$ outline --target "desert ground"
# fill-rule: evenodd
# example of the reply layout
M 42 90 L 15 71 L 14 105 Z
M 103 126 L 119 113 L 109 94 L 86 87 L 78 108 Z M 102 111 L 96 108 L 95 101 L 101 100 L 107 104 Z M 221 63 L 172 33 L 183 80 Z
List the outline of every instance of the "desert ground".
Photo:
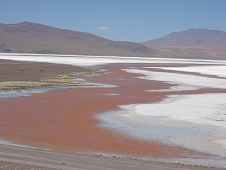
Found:
M 10 55 L 0 54 L 1 76 L 0 83 L 9 82 L 10 88 L 2 88 L 0 96 L 0 110 L 1 166 L 6 169 L 19 166 L 29 169 L 101 169 L 157 169 L 202 169 L 206 168 L 225 169 L 226 153 L 225 115 L 226 77 L 225 73 L 226 67 L 226 62 L 222 60 L 191 60 L 125 57 L 71 56 L 8 54 Z M 15 84 L 15 82 L 42 82 L 47 79 L 52 79 L 51 83 L 39 86 Z M 39 88 L 48 89 L 44 92 L 35 90 Z M 67 75 L 67 79 L 62 82 L 62 75 Z M 57 87 L 54 83 L 61 84 Z M 49 86 L 55 86 L 49 90 Z
M 1 157 L 0 165 L 0 169 L 9 170 L 15 169 L 24 170 L 57 170 L 61 169 L 66 170 L 72 170 L 76 169 L 80 170 L 89 169 L 97 170 L 101 169 L 106 170 L 104 169 L 112 170 L 119 169 L 123 169 L 127 170 L 134 169 L 155 170 L 158 169 L 167 170 L 171 169 L 178 170 L 199 170 L 216 169 L 214 168 L 209 168 L 201 166 L 184 165 L 176 162 L 174 163 L 160 162 L 156 160 L 151 161 L 149 160 L 144 160 L 128 157 L 106 156 L 107 155 L 95 154 L 73 153 L 52 151 L 37 149 L 19 147 L 4 145 L 0 145 L 0 159 Z M 217 170 L 223 169 L 222 167 Z

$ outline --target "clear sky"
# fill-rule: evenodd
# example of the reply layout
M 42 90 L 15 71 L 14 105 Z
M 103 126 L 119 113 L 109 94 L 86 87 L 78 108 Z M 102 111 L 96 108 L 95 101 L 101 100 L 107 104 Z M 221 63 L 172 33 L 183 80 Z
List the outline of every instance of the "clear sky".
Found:
M 11 24 L 26 21 L 44 24 L 56 27 L 92 33 L 113 40 L 120 40 L 140 42 L 161 37 L 173 32 L 186 30 L 192 28 L 205 28 L 226 31 L 226 0 L 0 0 L 0 23 Z

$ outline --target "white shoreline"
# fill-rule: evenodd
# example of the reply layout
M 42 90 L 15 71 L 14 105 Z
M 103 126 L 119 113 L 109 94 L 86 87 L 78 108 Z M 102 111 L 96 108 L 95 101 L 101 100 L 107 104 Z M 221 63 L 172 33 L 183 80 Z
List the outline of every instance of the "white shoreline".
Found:
M 203 94 L 199 95 L 173 95 L 159 103 L 143 104 L 135 104 L 120 106 L 120 110 L 104 113 L 97 116 L 98 119 L 101 120 L 100 127 L 108 128 L 123 134 L 147 141 L 159 142 L 164 144 L 183 147 L 196 150 L 218 156 L 226 157 L 226 106 L 224 100 L 226 98 L 226 94 Z M 212 99 L 212 103 L 210 99 Z
M 226 79 L 216 78 L 205 77 L 201 76 L 193 75 L 178 73 L 161 72 L 153 71 L 138 69 L 124 69 L 124 71 L 131 73 L 141 74 L 145 76 L 140 77 L 138 78 L 149 80 L 153 80 L 166 82 L 170 84 L 173 84 L 183 86 L 185 90 L 185 87 L 189 87 L 188 90 L 191 88 L 198 88 L 196 89 L 203 88 L 213 88 L 226 89 Z M 199 66 L 201 68 L 200 69 L 205 66 Z M 226 76 L 226 71 L 225 74 Z
M 0 53 L 0 59 L 5 59 L 19 61 L 26 61 L 41 62 L 45 62 L 59 64 L 64 64 L 80 66 L 91 66 L 107 64 L 114 64 L 133 63 L 137 64 L 158 63 L 174 63 L 195 64 L 226 64 L 226 60 L 211 60 L 189 59 L 184 59 L 166 58 L 162 58 L 140 57 L 134 57 L 112 56 L 100 56 L 78 55 L 66 55 L 44 54 L 25 54 L 11 53 L 13 54 L 7 53 Z
M 211 75 L 218 76 L 219 78 L 223 77 L 221 78 L 226 78 L 226 65 L 216 66 L 212 66 L 213 65 L 209 66 L 196 66 L 180 67 L 157 67 L 164 70 L 180 71 L 192 73 L 199 73 L 205 75 Z M 155 68 L 153 67 L 143 67 L 146 68 Z

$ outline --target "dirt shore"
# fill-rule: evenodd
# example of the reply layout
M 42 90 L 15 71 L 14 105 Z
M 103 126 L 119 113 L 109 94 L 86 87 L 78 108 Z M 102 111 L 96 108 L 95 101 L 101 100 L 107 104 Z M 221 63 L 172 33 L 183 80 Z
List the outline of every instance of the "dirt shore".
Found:
M 41 87 L 64 86 L 84 86 L 84 84 L 74 80 L 74 78 L 83 75 L 91 75 L 98 72 L 98 70 L 94 69 L 75 66 L 55 64 L 46 63 L 28 62 L 16 61 L 4 60 L 0 60 L 0 91 L 19 90 L 29 88 Z
M 60 170 L 58 169 L 65 170 L 91 170 L 89 169 L 96 170 L 113 170 L 118 169 L 129 170 L 133 169 L 152 170 L 157 170 L 155 169 L 164 170 L 215 170 L 213 169 L 219 170 L 223 170 L 223 168 L 219 168 L 219 169 L 211 167 L 197 166 L 188 165 L 176 163 L 170 163 L 154 161 L 144 160 L 138 159 L 131 157 L 125 157 L 109 156 L 97 154 L 90 154 L 72 153 L 52 151 L 19 147 L 3 145 L 0 144 L 0 169 L 7 170 L 17 169 L 18 170 Z
M 1 60 L 0 58 L 0 82 L 7 81 L 40 81 L 44 78 L 50 77 L 54 77 L 60 74 L 68 74 L 74 72 L 86 72 L 90 71 L 90 69 L 82 67 L 66 65 L 54 64 L 48 63 L 28 62 L 21 61 Z

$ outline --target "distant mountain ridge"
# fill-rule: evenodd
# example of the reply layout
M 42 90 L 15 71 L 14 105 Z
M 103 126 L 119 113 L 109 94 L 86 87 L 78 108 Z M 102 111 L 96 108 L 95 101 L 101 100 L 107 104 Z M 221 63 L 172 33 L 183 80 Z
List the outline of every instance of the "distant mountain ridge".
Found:
M 53 27 L 40 24 L 27 22 L 15 24 L 0 24 L 0 52 L 7 52 L 30 53 L 45 53 L 68 54 L 73 54 L 96 55 L 111 55 L 134 56 L 150 56 L 156 53 L 155 51 L 141 44 L 132 42 L 120 41 L 114 41 L 110 40 L 88 33 L 76 31 L 61 29 Z
M 179 32 L 175 32 L 168 35 L 164 37 L 144 42 L 142 44 L 148 47 L 157 46 L 196 46 L 215 47 L 226 47 L 226 32 L 222 31 L 205 29 L 190 29 L 188 30 Z
M 175 32 L 161 38 L 156 39 L 148 41 L 141 43 L 149 48 L 153 49 L 157 52 L 159 57 L 167 57 L 182 58 L 205 59 L 210 59 L 225 60 L 226 58 L 226 32 L 222 31 L 205 29 L 190 29 L 188 30 L 179 32 Z
M 62 54 L 85 55 L 117 56 L 134 56 L 159 57 L 182 58 L 209 59 L 226 59 L 226 32 L 222 31 L 205 29 L 191 29 L 184 31 L 172 33 L 164 37 L 146 42 L 140 43 L 121 41 L 114 41 L 89 33 L 57 28 L 40 24 L 27 22 L 15 24 L 0 24 L 0 52 L 7 53 L 28 53 L 51 54 Z

